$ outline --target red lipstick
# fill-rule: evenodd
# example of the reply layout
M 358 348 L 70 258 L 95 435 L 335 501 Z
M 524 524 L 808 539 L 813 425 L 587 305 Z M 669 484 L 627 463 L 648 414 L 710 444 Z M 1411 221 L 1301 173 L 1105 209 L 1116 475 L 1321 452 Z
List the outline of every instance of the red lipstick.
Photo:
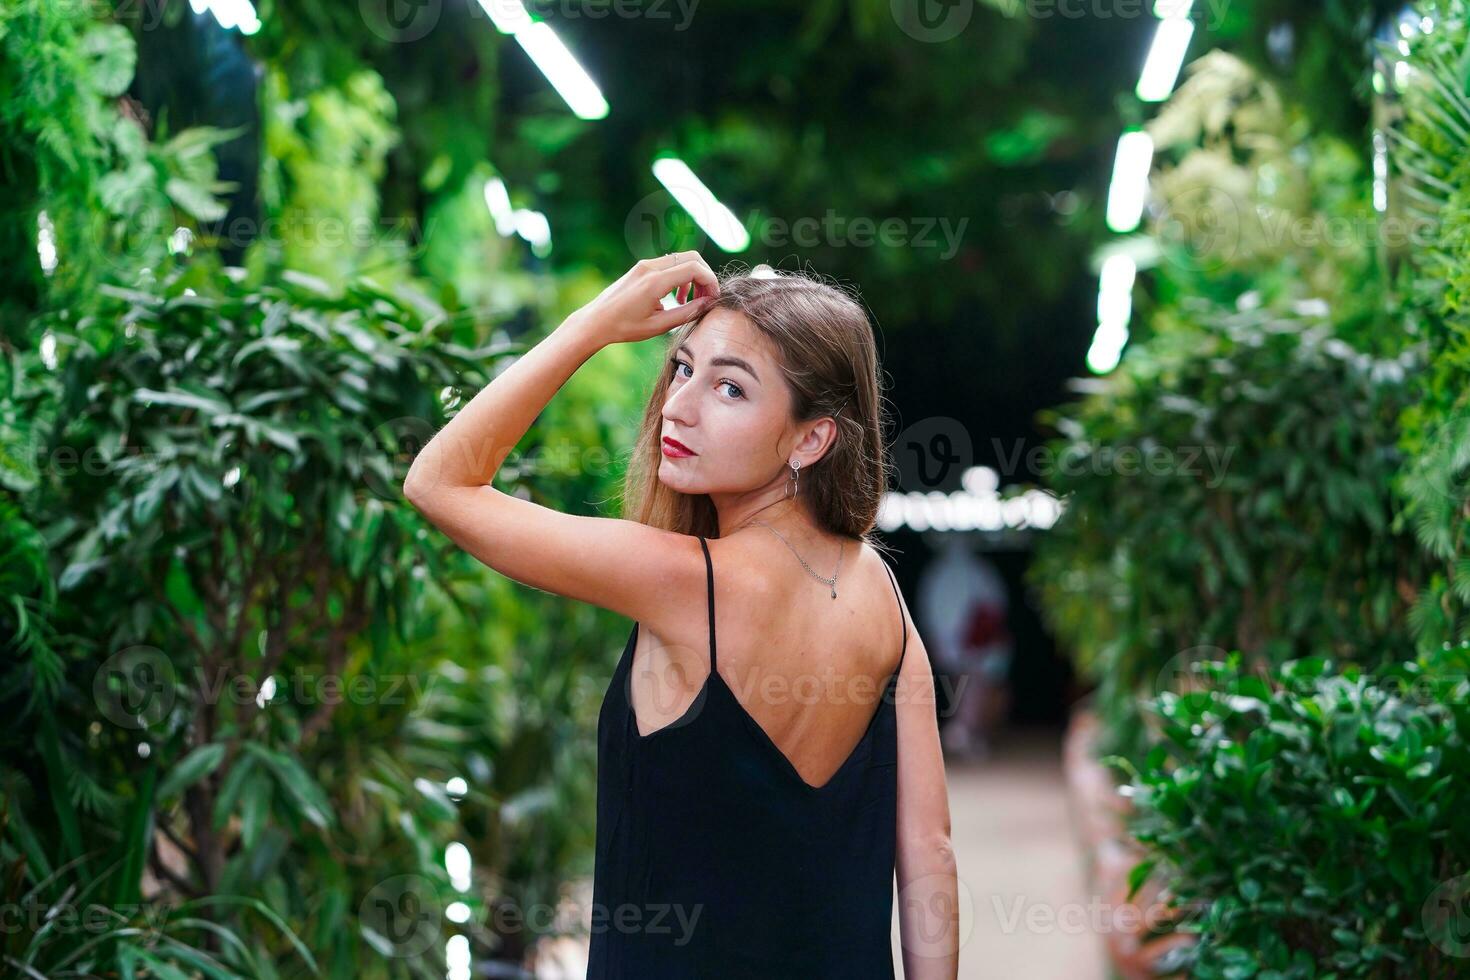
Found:
M 662 451 L 665 456 L 672 458 L 680 458 L 698 455 L 692 451 L 692 450 L 670 437 L 665 436 L 662 441 Z

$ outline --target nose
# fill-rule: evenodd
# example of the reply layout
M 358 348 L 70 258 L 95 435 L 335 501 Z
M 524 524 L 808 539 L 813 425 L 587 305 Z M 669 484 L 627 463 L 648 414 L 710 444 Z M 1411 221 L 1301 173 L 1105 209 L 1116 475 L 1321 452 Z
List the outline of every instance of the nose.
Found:
M 666 421 L 678 422 L 683 425 L 692 425 L 694 421 L 694 399 L 684 396 L 694 387 L 687 383 L 671 393 L 667 395 L 663 404 L 661 414 Z

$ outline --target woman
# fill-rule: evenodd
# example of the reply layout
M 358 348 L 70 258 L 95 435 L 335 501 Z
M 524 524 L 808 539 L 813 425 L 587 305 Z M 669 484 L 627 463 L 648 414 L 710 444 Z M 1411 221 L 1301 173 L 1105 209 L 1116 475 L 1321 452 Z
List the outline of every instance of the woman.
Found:
M 641 261 L 481 391 L 418 455 L 404 484 L 406 498 L 458 544 L 493 569 L 528 585 L 608 608 L 635 621 L 599 714 L 597 831 L 589 978 L 652 980 L 663 978 L 893 978 L 890 932 L 894 874 L 897 870 L 905 978 L 955 977 L 957 968 L 957 884 L 929 658 L 887 564 L 869 540 L 887 473 L 873 332 L 862 307 L 837 288 L 800 276 L 716 276 L 697 252 Z M 563 383 L 599 348 L 667 334 L 670 357 L 647 406 L 629 477 L 628 520 L 571 516 L 492 488 L 497 468 Z

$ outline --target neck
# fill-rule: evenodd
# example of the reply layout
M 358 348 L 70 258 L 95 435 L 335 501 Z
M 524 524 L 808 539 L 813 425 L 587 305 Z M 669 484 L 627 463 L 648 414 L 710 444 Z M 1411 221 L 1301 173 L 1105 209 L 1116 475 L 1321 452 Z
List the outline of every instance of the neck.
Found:
M 757 494 L 747 494 L 724 500 L 713 499 L 717 511 L 721 538 L 727 536 L 755 521 L 760 521 L 782 528 L 797 526 L 815 526 L 804 508 L 797 500 L 785 497 L 784 485 L 773 493 L 768 490 Z

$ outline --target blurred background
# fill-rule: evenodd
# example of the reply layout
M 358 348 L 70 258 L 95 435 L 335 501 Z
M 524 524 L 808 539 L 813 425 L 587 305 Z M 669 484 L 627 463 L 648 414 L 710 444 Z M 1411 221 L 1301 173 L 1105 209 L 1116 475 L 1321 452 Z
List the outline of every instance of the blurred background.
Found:
M 597 710 L 630 624 L 615 615 L 505 580 L 458 550 L 400 498 L 412 454 L 484 384 L 640 258 L 697 248 L 712 265 L 814 272 L 858 289 L 878 328 L 895 468 L 879 527 L 933 662 L 960 873 L 963 978 L 1470 976 L 1470 774 L 1467 664 L 1470 297 L 1470 33 L 1462 0 L 813 0 L 804 4 L 713 0 L 0 0 L 0 716 L 0 945 L 5 976 L 581 978 L 590 916 Z M 658 340 L 599 352 L 558 395 L 499 474 L 501 488 L 569 512 L 614 516 L 639 411 L 663 362 Z

